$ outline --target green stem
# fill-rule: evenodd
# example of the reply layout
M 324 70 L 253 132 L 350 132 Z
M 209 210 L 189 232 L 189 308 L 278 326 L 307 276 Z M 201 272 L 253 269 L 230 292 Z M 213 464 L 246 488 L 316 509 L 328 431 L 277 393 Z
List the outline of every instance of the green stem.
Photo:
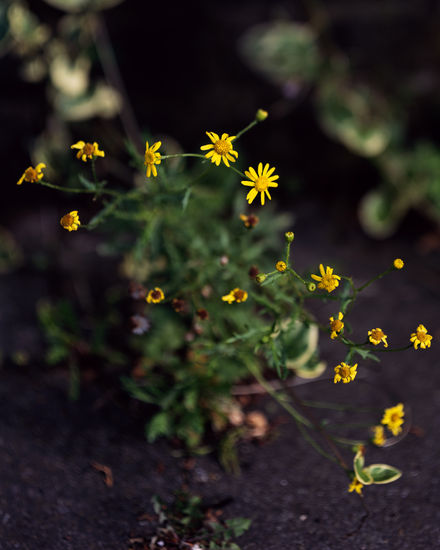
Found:
M 365 283 L 356 289 L 357 292 L 361 292 L 363 290 L 371 284 L 385 276 L 387 274 L 394 270 L 394 267 L 390 267 L 382 273 L 376 276 Z
M 60 186 L 46 182 L 40 180 L 37 184 L 50 188 L 66 192 L 77 193 L 96 194 L 96 189 L 69 188 Z M 100 193 L 118 197 L 121 196 L 121 192 L 105 189 L 100 191 Z
M 296 278 L 302 282 L 305 286 L 307 286 L 307 282 L 294 270 L 292 268 L 288 267 L 288 271 Z
M 231 169 L 242 177 L 245 178 L 246 176 L 240 171 L 231 165 L 230 164 L 230 169 Z
M 285 261 L 287 266 L 289 266 L 290 255 L 290 251 L 291 243 L 290 241 L 287 242 L 286 251 L 286 259 Z
M 302 416 L 297 410 L 287 403 L 286 403 L 284 399 L 277 394 L 277 393 L 265 379 L 262 375 L 258 367 L 255 366 L 248 361 L 246 361 L 246 365 L 248 369 L 258 382 L 266 391 L 269 395 L 279 403 L 293 418 L 297 421 L 298 425 L 303 424 L 306 426 L 311 427 L 312 426 L 309 420 Z
M 95 162 L 95 158 L 92 158 L 91 163 L 91 169 L 93 180 L 96 186 L 98 187 L 98 182 L 96 172 Z
M 235 138 L 234 142 L 235 141 L 238 139 L 245 133 L 258 124 L 258 122 L 257 120 L 253 120 L 253 121 L 240 131 L 236 134 Z
M 193 157 L 202 159 L 207 160 L 205 156 L 201 154 L 186 153 L 183 153 L 179 154 L 163 155 L 161 156 L 161 160 L 163 160 L 173 158 Z

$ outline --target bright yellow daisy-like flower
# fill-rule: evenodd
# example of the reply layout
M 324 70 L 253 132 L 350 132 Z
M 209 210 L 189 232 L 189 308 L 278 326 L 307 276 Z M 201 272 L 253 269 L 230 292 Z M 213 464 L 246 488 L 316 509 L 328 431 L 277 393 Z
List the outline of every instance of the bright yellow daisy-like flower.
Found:
M 390 408 L 385 409 L 383 417 L 380 423 L 387 426 L 394 436 L 397 436 L 402 430 L 401 426 L 404 422 L 404 406 L 401 402 L 395 406 Z
M 250 205 L 260 192 L 261 205 L 265 205 L 265 195 L 271 200 L 271 196 L 268 189 L 270 187 L 278 187 L 278 183 L 274 182 L 280 177 L 277 175 L 272 175 L 275 170 L 275 167 L 270 168 L 267 162 L 263 170 L 263 164 L 259 162 L 257 171 L 250 166 L 248 171 L 245 171 L 245 175 L 249 178 L 250 181 L 246 180 L 241 181 L 242 185 L 254 187 L 248 193 L 246 198 Z
M 323 264 L 319 264 L 319 268 L 321 275 L 321 277 L 312 273 L 311 278 L 319 282 L 318 284 L 318 288 L 324 289 L 331 293 L 335 288 L 339 286 L 339 282 L 341 278 L 340 276 L 333 274 L 333 268 L 327 266 L 325 271 Z
M 383 446 L 386 440 L 384 428 L 382 425 L 378 425 L 373 427 L 373 437 L 372 441 L 374 445 L 379 446 Z
M 222 301 L 227 301 L 229 305 L 230 304 L 234 302 L 240 303 L 246 301 L 248 296 L 247 292 L 239 288 L 234 288 L 236 289 L 231 290 L 228 294 L 222 297 Z
M 71 212 L 65 215 L 60 219 L 60 223 L 63 228 L 69 231 L 69 232 L 78 230 L 78 226 L 79 227 L 81 223 L 78 216 L 78 211 L 71 211 Z
M 342 363 L 334 368 L 335 374 L 334 379 L 334 383 L 337 383 L 341 381 L 344 383 L 348 383 L 354 380 L 356 376 L 357 372 L 357 364 L 350 366 L 344 362 L 340 362 Z
M 404 267 L 404 263 L 402 259 L 398 258 L 396 258 L 393 263 L 394 268 L 397 269 L 402 269 Z
M 283 261 L 281 260 L 277 262 L 275 267 L 278 272 L 285 272 L 287 268 L 287 264 Z
M 155 304 L 159 303 L 165 299 L 164 293 L 163 292 L 161 288 L 157 287 L 155 287 L 155 288 L 149 291 L 145 299 L 149 304 L 151 303 Z
M 31 166 L 26 169 L 20 178 L 17 182 L 17 185 L 21 185 L 24 181 L 32 183 L 35 183 L 39 181 L 43 178 L 43 174 L 42 170 L 47 167 L 44 163 L 40 163 L 34 168 Z
M 329 318 L 330 323 L 331 335 L 330 334 L 331 339 L 334 339 L 338 337 L 340 332 L 344 329 L 344 324 L 342 320 L 344 316 L 342 312 L 339 312 L 337 318 L 334 318 L 333 316 Z
M 415 349 L 417 350 L 419 345 L 421 349 L 425 349 L 431 347 L 432 336 L 428 334 L 427 330 L 424 325 L 420 324 L 417 328 L 415 333 L 412 333 L 410 340 L 413 344 Z
M 144 164 L 146 167 L 146 177 L 151 177 L 151 172 L 155 178 L 157 176 L 157 172 L 156 165 L 159 165 L 161 162 L 161 155 L 158 151 L 162 144 L 160 141 L 156 142 L 150 147 L 148 141 L 146 143 L 146 148 L 144 158 Z
M 351 493 L 351 492 L 355 492 L 360 495 L 362 494 L 362 490 L 364 485 L 360 482 L 359 482 L 357 478 L 355 477 L 350 484 L 348 488 L 348 492 Z
M 368 333 L 369 340 L 372 344 L 377 345 L 383 342 L 384 346 L 384 347 L 388 347 L 387 339 L 387 335 L 379 328 L 374 328 L 376 329 L 369 330 Z
M 71 146 L 71 149 L 77 149 L 76 157 L 84 162 L 88 159 L 92 160 L 96 157 L 104 157 L 105 155 L 104 151 L 99 150 L 98 142 L 91 143 L 82 141 L 79 141 Z
M 218 134 L 211 132 L 206 132 L 207 135 L 212 143 L 200 147 L 201 150 L 209 152 L 205 156 L 218 166 L 219 166 L 222 160 L 225 165 L 229 167 L 229 162 L 235 162 L 238 156 L 238 152 L 234 150 L 232 142 L 236 136 L 230 136 L 226 133 L 222 133 L 221 139 Z

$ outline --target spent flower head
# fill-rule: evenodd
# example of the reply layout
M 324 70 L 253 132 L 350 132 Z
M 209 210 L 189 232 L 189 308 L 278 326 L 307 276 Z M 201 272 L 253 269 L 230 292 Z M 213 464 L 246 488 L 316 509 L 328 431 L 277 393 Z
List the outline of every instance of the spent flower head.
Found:
M 278 187 L 278 183 L 274 182 L 280 177 L 277 175 L 272 175 L 275 170 L 275 166 L 271 168 L 267 162 L 263 169 L 263 163 L 259 162 L 257 171 L 251 167 L 244 173 L 250 180 L 242 180 L 241 183 L 246 186 L 251 186 L 252 188 L 248 193 L 246 197 L 250 205 L 260 192 L 261 205 L 265 205 L 265 196 L 267 196 L 270 200 L 271 198 L 268 188 L 273 187 Z
M 313 274 L 311 276 L 314 280 L 318 281 L 318 288 L 324 289 L 328 291 L 329 293 L 339 286 L 339 282 L 341 279 L 341 277 L 333 273 L 333 268 L 327 266 L 325 270 L 323 264 L 319 264 L 319 268 L 321 276 Z
M 156 165 L 159 165 L 161 162 L 161 154 L 157 151 L 161 146 L 161 141 L 156 142 L 150 146 L 148 141 L 146 141 L 146 147 L 144 155 L 144 164 L 146 167 L 146 177 L 150 177 L 152 173 L 155 178 L 157 176 L 157 172 Z
M 259 222 L 259 218 L 253 214 L 246 215 L 241 213 L 240 218 L 243 222 L 245 227 L 250 229 L 256 226 Z
M 79 219 L 78 212 L 79 211 L 71 211 L 71 212 L 65 215 L 60 219 L 60 223 L 63 228 L 69 231 L 69 232 L 78 230 L 79 227 L 81 223 Z
M 17 185 L 21 185 L 24 181 L 32 183 L 35 183 L 39 181 L 43 178 L 43 169 L 47 167 L 44 163 L 40 163 L 34 168 L 30 165 L 23 173 L 19 180 L 17 181 Z
M 401 402 L 395 406 L 385 409 L 383 417 L 381 423 L 388 427 L 395 437 L 402 431 L 401 427 L 404 422 L 404 406 Z
M 97 142 L 89 143 L 90 142 L 85 142 L 81 140 L 71 146 L 71 149 L 77 149 L 76 157 L 84 162 L 88 159 L 92 160 L 96 157 L 104 157 L 105 155 L 104 151 L 100 150 Z
M 374 328 L 376 329 L 369 330 L 368 333 L 369 340 L 372 344 L 377 345 L 383 342 L 384 346 L 384 347 L 388 347 L 387 339 L 387 335 L 383 332 L 381 328 Z
M 342 312 L 339 312 L 337 318 L 334 318 L 332 315 L 329 319 L 330 323 L 331 336 L 330 334 L 331 339 L 334 339 L 338 337 L 340 332 L 344 329 L 344 324 L 342 320 L 344 316 Z
M 344 362 L 340 362 L 342 363 L 334 368 L 335 374 L 334 379 L 334 383 L 337 383 L 341 381 L 344 383 L 348 383 L 354 380 L 356 376 L 357 372 L 357 364 L 350 366 Z
M 428 334 L 426 327 L 424 325 L 420 324 L 417 328 L 415 333 L 412 333 L 410 339 L 414 346 L 414 349 L 418 350 L 419 345 L 421 349 L 425 349 L 431 347 L 432 336 Z
M 223 161 L 226 166 L 229 167 L 229 162 L 235 162 L 238 156 L 238 152 L 234 150 L 232 142 L 235 138 L 235 136 L 230 136 L 226 133 L 222 133 L 221 139 L 218 134 L 212 132 L 206 132 L 207 135 L 212 143 L 200 147 L 201 150 L 209 152 L 205 154 L 205 157 L 209 159 L 218 166 Z

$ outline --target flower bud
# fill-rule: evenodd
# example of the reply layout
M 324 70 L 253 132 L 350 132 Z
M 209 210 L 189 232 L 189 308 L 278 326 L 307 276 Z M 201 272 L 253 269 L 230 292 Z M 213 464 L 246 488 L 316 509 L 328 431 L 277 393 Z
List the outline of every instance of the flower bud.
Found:
M 404 267 L 404 263 L 402 259 L 398 258 L 396 258 L 393 263 L 394 268 L 399 270 L 403 268 Z
M 310 292 L 314 292 L 316 289 L 316 284 L 312 282 L 310 282 L 307 286 L 308 291 Z
M 258 122 L 261 122 L 265 120 L 268 116 L 268 112 L 262 109 L 258 109 L 255 118 Z
M 262 273 L 261 273 L 256 276 L 256 280 L 259 284 L 263 283 L 266 279 L 266 275 Z
M 277 262 L 275 267 L 278 272 L 282 273 L 286 271 L 287 267 L 286 263 L 283 261 L 281 260 Z
M 292 232 L 287 232 L 286 231 L 285 236 L 286 241 L 290 243 L 293 242 L 294 238 L 294 233 Z

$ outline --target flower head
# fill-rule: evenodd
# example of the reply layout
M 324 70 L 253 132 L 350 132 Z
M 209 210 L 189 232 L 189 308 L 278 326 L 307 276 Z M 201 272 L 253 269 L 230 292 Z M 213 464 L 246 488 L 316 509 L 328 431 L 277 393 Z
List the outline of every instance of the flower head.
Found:
M 334 318 L 333 316 L 329 318 L 330 324 L 331 336 L 330 334 L 331 339 L 334 339 L 338 337 L 339 333 L 343 330 L 344 326 L 344 324 L 342 321 L 343 317 L 344 317 L 342 312 L 339 312 L 337 318 Z
M 161 146 L 161 141 L 156 142 L 150 147 L 147 140 L 146 147 L 144 157 L 144 164 L 147 168 L 146 169 L 146 177 L 151 177 L 151 172 L 155 178 L 157 176 L 157 172 L 156 165 L 159 165 L 161 162 L 161 154 L 157 151 Z
M 229 162 L 235 162 L 238 156 L 238 152 L 234 150 L 232 142 L 235 138 L 235 136 L 230 136 L 226 133 L 222 133 L 221 139 L 218 134 L 211 132 L 206 132 L 207 135 L 212 143 L 200 147 L 201 150 L 209 152 L 205 154 L 205 157 L 209 159 L 218 166 L 219 166 L 222 160 L 225 165 L 229 167 Z
M 239 288 L 234 288 L 236 289 L 231 290 L 228 294 L 222 297 L 222 301 L 227 301 L 229 305 L 230 304 L 234 302 L 240 303 L 246 301 L 248 296 L 247 292 Z
M 105 155 L 104 151 L 99 150 L 98 142 L 90 143 L 82 141 L 78 141 L 78 142 L 72 145 L 70 149 L 77 149 L 78 151 L 76 157 L 84 162 L 88 159 L 92 160 L 96 157 L 104 157 Z
M 344 362 L 340 362 L 342 363 L 334 368 L 335 374 L 334 379 L 334 383 L 339 383 L 342 379 L 343 383 L 348 383 L 354 380 L 356 376 L 357 372 L 357 364 L 350 366 Z
M 255 227 L 258 223 L 259 222 L 259 218 L 253 214 L 246 215 L 241 213 L 240 218 L 243 222 L 245 227 L 247 228 L 251 228 Z
M 319 268 L 321 276 L 313 274 L 311 275 L 312 279 L 318 281 L 318 288 L 325 289 L 330 293 L 337 287 L 339 286 L 339 281 L 341 278 L 340 276 L 333 274 L 333 268 L 327 266 L 325 271 L 323 264 L 319 264 Z
M 268 117 L 268 113 L 267 111 L 262 109 L 258 109 L 255 117 L 258 122 L 262 122 L 263 121 Z
M 396 258 L 393 263 L 394 268 L 397 269 L 402 269 L 404 267 L 404 263 L 402 259 L 398 258 Z
M 276 266 L 276 270 L 281 273 L 285 272 L 287 268 L 287 264 L 283 261 L 281 260 L 277 262 L 275 268 Z
M 360 495 L 362 494 L 362 490 L 364 485 L 360 482 L 359 482 L 357 478 L 355 477 L 350 484 L 348 488 L 348 492 L 350 493 L 354 491 L 355 492 Z
M 179 313 L 184 312 L 186 309 L 187 304 L 186 304 L 185 300 L 184 300 L 180 298 L 175 298 L 172 300 L 172 304 L 171 304 L 174 310 L 175 311 Z
M 62 227 L 70 232 L 72 231 L 76 231 L 80 225 L 80 221 L 78 215 L 78 211 L 71 211 L 71 212 L 65 215 L 60 219 L 60 223 Z
M 432 336 L 427 333 L 427 329 L 421 323 L 417 328 L 415 333 L 412 333 L 410 340 L 413 344 L 417 351 L 419 344 L 421 349 L 429 348 L 431 345 Z
M 148 304 L 152 303 L 154 304 L 159 303 L 165 299 L 164 293 L 163 292 L 161 288 L 155 286 L 154 290 L 150 290 L 147 295 L 146 300 Z
M 42 169 L 47 167 L 44 163 L 40 163 L 34 168 L 31 166 L 26 169 L 20 178 L 17 182 L 17 185 L 21 185 L 24 181 L 32 183 L 35 183 L 39 181 L 43 178 L 43 174 Z
M 401 402 L 395 406 L 390 408 L 385 409 L 383 417 L 380 423 L 387 426 L 394 436 L 398 435 L 402 430 L 401 426 L 404 422 L 404 406 Z
M 245 171 L 245 175 L 249 178 L 250 181 L 246 180 L 241 181 L 242 185 L 254 187 L 248 193 L 246 198 L 250 205 L 260 192 L 261 205 L 265 205 L 265 194 L 270 200 L 271 198 L 268 188 L 271 187 L 278 187 L 278 183 L 274 182 L 280 177 L 277 175 L 272 175 L 275 170 L 275 167 L 270 168 L 268 163 L 263 167 L 261 161 L 258 165 L 258 172 L 250 166 L 248 171 Z
M 373 437 L 372 441 L 374 445 L 379 446 L 383 446 L 386 440 L 385 435 L 384 427 L 382 425 L 378 425 L 373 427 Z
M 374 328 L 376 329 L 369 330 L 368 333 L 369 340 L 372 344 L 377 345 L 383 342 L 384 346 L 384 347 L 388 347 L 387 339 L 387 335 L 379 328 Z

